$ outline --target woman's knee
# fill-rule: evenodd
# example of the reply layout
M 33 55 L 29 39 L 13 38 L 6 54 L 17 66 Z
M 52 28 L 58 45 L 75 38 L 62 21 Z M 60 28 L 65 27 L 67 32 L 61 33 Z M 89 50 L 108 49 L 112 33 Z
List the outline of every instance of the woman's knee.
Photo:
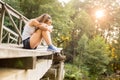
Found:
M 50 32 L 48 31 L 42 31 L 42 34 L 50 34 Z
M 40 34 L 43 32 L 39 29 L 37 29 L 35 33 Z

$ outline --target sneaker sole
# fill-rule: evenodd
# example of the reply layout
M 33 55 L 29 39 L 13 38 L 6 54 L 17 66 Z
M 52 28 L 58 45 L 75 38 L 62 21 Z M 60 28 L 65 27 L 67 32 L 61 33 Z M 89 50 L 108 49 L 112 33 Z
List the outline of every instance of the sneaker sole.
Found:
M 55 53 L 55 52 L 59 52 L 61 51 L 56 51 L 51 49 L 47 49 L 47 51 L 51 51 Z

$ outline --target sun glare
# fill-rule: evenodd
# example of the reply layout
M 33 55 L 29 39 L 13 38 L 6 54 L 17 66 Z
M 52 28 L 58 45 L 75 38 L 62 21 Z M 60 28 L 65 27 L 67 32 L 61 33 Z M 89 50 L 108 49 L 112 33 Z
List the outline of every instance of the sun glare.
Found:
M 97 10 L 95 14 L 96 18 L 102 18 L 104 15 L 104 10 Z
M 62 3 L 63 2 L 67 3 L 71 0 L 57 0 Z

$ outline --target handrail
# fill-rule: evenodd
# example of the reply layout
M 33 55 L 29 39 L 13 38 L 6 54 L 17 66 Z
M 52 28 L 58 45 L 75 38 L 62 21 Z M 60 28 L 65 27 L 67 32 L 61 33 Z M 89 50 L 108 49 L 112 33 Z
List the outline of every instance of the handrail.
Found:
M 4 29 L 11 34 L 12 34 L 18 37 L 19 35 L 5 26 L 3 26 L 3 30 Z
M 12 37 L 10 36 L 7 41 L 9 41 L 11 39 L 15 41 L 19 41 L 16 43 L 20 44 L 21 42 L 22 36 L 21 36 L 23 25 L 27 23 L 29 19 L 28 19 L 17 11 L 10 6 L 6 3 L 2 1 L 0 1 L 0 42 L 1 44 L 4 40 L 3 37 L 4 33 L 3 32 L 4 30 L 10 33 L 9 34 L 8 36 L 11 34 L 15 36 L 15 38 L 16 36 L 18 40 L 15 40 L 14 38 L 10 38 Z M 5 23 L 4 21 L 5 17 L 9 18 L 10 20 L 10 24 L 11 22 L 12 26 L 15 30 L 12 30 L 9 28 L 8 27 Z M 20 22 L 17 24 L 15 22 L 16 20 Z M 14 18 L 15 16 L 15 20 Z
M 17 11 L 10 6 L 6 3 L 2 1 L 0 1 L 1 4 L 6 6 L 7 8 L 7 10 L 8 8 L 10 12 L 11 10 L 11 14 L 16 17 L 18 17 L 14 15 L 16 15 L 20 16 L 27 21 L 30 19 L 28 19 Z M 20 18 L 20 17 L 19 16 L 19 18 Z

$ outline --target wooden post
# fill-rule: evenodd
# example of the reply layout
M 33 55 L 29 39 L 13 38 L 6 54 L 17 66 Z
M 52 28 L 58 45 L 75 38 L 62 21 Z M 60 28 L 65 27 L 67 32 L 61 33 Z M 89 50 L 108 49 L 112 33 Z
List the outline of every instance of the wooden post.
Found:
M 10 41 L 10 33 L 8 33 L 8 36 L 7 43 L 11 42 Z
M 21 16 L 19 24 L 19 29 L 21 35 L 22 29 L 22 18 Z M 18 43 L 17 41 L 18 45 L 19 45 L 21 41 L 20 35 L 18 38 Z
M 2 41 L 3 27 L 4 19 L 5 14 L 5 10 L 3 6 L 1 3 L 0 5 L 2 5 L 1 7 L 0 20 L 0 44 Z
M 64 78 L 64 61 L 60 61 L 58 69 L 58 73 L 57 80 L 63 80 Z

